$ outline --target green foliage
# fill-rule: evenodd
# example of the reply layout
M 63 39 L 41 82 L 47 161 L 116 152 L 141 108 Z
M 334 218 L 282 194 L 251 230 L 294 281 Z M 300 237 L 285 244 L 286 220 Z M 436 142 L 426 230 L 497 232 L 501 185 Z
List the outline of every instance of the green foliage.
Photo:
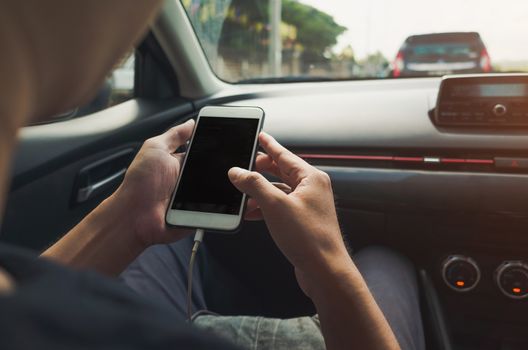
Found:
M 233 54 L 237 52 L 245 56 L 258 56 L 265 60 L 268 42 L 269 0 L 233 0 L 228 11 L 236 15 L 227 17 L 223 25 L 219 46 L 220 54 Z M 317 61 L 326 60 L 323 55 L 326 51 L 337 43 L 337 37 L 347 29 L 336 23 L 331 16 L 308 5 L 302 4 L 295 0 L 282 0 L 282 21 L 297 28 L 297 36 L 296 43 L 300 44 L 304 50 L 303 56 L 308 59 Z M 258 32 L 259 27 L 265 29 Z M 256 24 L 265 24 L 260 27 Z
M 254 60 L 260 57 L 264 57 L 268 46 L 263 44 L 267 41 L 269 35 L 267 30 L 257 30 L 257 24 L 261 23 L 266 24 L 268 21 L 268 12 L 269 0 L 233 0 L 228 10 L 228 15 L 225 19 L 220 37 L 218 48 L 220 54 L 226 56 L 240 55 Z
M 369 64 L 381 66 L 388 65 L 389 63 L 388 59 L 379 51 L 376 52 L 367 56 L 367 57 L 360 61 L 360 64 Z
M 337 43 L 337 37 L 347 30 L 347 28 L 336 23 L 331 16 L 308 5 L 302 4 L 295 0 L 283 0 L 282 5 L 282 18 L 283 22 L 293 25 L 297 28 L 298 37 L 297 40 L 304 48 L 306 52 L 313 55 L 322 56 L 325 51 L 333 46 Z

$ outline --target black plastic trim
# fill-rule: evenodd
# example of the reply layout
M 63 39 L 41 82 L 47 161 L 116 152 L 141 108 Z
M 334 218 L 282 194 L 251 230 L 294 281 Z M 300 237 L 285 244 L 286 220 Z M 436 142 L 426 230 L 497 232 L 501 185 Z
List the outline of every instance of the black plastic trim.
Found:
M 440 350 L 452 350 L 453 348 L 443 309 L 440 303 L 438 295 L 430 278 L 425 270 L 420 270 L 418 274 L 419 280 L 421 287 L 423 302 L 426 309 L 422 313 L 426 315 L 425 324 L 430 329 L 429 341 L 433 341 L 435 349 Z
M 157 40 L 150 31 L 137 49 L 135 69 L 134 93 L 136 97 L 143 98 L 164 98 L 176 96 L 180 96 L 180 90 L 178 82 L 178 77 L 175 71 L 172 67 Z
M 433 172 L 406 170 L 320 166 L 319 168 L 329 174 L 332 179 L 334 191 L 339 206 L 343 207 L 360 208 L 384 211 L 388 209 L 419 211 L 423 212 L 434 211 L 465 213 L 483 213 L 525 217 L 528 212 L 528 175 L 482 173 L 453 172 Z

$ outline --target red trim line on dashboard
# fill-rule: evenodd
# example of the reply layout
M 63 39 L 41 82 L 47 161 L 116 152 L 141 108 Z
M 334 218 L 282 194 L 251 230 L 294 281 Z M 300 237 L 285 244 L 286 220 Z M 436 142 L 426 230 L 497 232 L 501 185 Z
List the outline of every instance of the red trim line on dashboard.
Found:
M 359 155 L 325 154 L 298 154 L 298 156 L 304 159 L 317 159 L 340 160 L 356 160 L 379 161 L 411 162 L 424 162 L 424 157 L 409 157 L 389 156 Z M 470 164 L 491 165 L 495 164 L 493 159 L 475 159 L 453 158 L 440 158 L 440 163 L 449 164 Z
M 441 163 L 466 163 L 466 159 L 450 158 L 441 158 Z
M 466 159 L 465 161 L 466 163 L 475 164 L 488 164 L 492 165 L 495 163 L 494 160 L 490 159 Z
M 494 164 L 494 160 L 488 159 L 467 159 L 447 158 L 442 158 L 441 161 L 443 163 L 456 163 L 475 164 L 488 164 L 492 165 Z
M 424 160 L 424 158 L 422 157 L 393 157 L 394 162 L 395 161 L 406 162 L 423 162 Z
M 393 161 L 395 157 L 389 156 L 380 156 L 358 155 L 345 155 L 323 154 L 298 154 L 299 157 L 306 159 L 321 159 L 344 160 L 366 160 L 389 161 Z

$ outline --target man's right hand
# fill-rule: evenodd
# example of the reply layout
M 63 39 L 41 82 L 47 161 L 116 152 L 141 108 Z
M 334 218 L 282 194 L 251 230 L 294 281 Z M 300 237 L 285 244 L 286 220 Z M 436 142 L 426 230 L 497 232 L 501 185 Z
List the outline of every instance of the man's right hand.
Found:
M 260 211 L 276 244 L 294 266 L 299 285 L 314 303 L 318 312 L 327 350 L 342 349 L 395 350 L 400 349 L 397 341 L 362 277 L 349 256 L 342 238 L 337 219 L 330 179 L 327 174 L 313 167 L 283 147 L 269 135 L 261 133 L 258 140 L 267 153 L 257 156 L 256 167 L 258 171 L 271 173 L 284 181 L 291 191 L 283 192 L 259 173 L 236 168 L 229 169 L 229 176 L 233 184 L 241 191 L 250 196 L 248 216 L 254 219 L 260 216 Z
M 330 178 L 327 174 L 315 168 L 282 146 L 272 136 L 262 132 L 259 137 L 260 144 L 267 154 L 258 154 L 256 162 L 256 173 L 239 168 L 230 168 L 229 177 L 236 188 L 250 196 L 250 206 L 254 208 L 256 203 L 276 244 L 296 269 L 297 279 L 304 292 L 310 296 L 311 285 L 308 281 L 316 282 L 318 275 L 331 271 L 339 271 L 340 267 L 349 265 L 351 261 L 343 241 L 337 218 Z M 287 195 L 264 177 L 259 172 L 269 173 L 281 179 L 292 190 Z M 259 215 L 253 211 L 250 215 L 254 218 Z

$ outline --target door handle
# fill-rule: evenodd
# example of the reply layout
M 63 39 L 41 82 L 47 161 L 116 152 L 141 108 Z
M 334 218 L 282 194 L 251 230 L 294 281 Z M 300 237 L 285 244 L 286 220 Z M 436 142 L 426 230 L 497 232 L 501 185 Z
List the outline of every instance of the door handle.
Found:
M 113 184 L 117 180 L 124 176 L 128 168 L 123 168 L 117 172 L 93 184 L 84 187 L 79 189 L 77 195 L 77 202 L 80 203 L 84 202 L 101 192 L 108 186 Z
M 72 195 L 72 201 L 74 205 L 84 203 L 97 197 L 101 199 L 117 187 L 122 180 L 135 154 L 135 148 L 126 148 L 115 152 L 86 166 L 79 171 Z

